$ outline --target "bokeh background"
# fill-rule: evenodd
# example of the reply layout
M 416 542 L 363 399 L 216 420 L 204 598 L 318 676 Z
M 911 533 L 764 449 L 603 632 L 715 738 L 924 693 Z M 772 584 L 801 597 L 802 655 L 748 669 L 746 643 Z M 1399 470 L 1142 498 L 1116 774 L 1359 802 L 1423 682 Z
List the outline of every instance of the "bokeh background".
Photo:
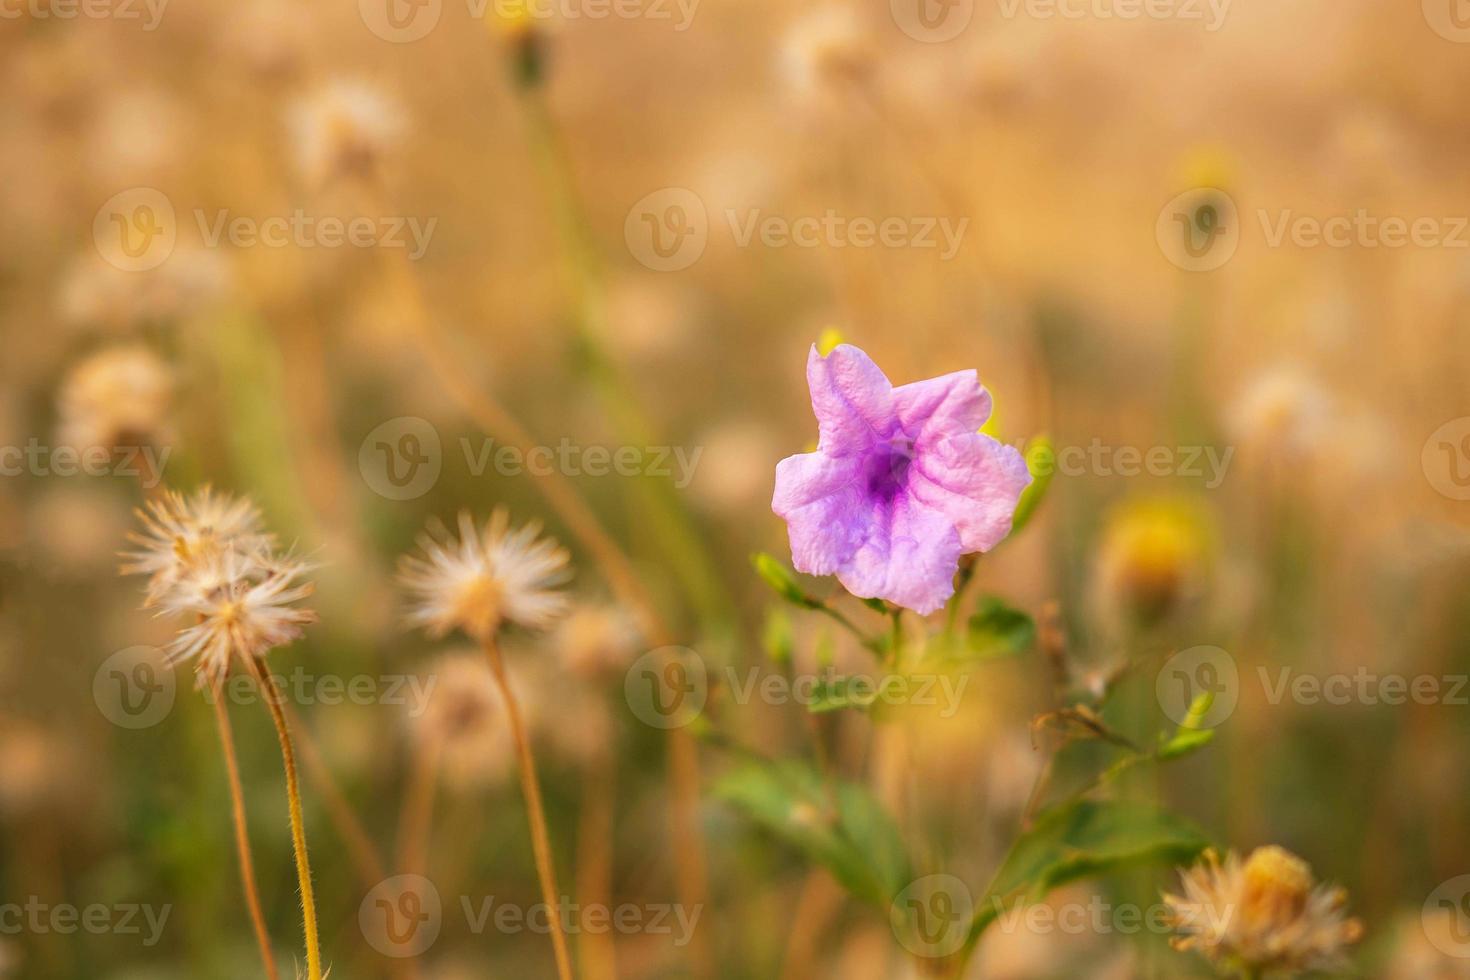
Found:
M 43 978 L 242 978 L 262 975 L 242 906 L 214 720 L 181 668 L 161 718 L 120 721 L 114 673 L 170 638 L 115 567 L 147 485 L 213 486 L 255 499 L 275 531 L 315 559 L 321 624 L 271 662 L 308 678 L 296 717 L 340 797 L 307 778 L 307 812 L 327 954 L 337 978 L 405 975 L 367 937 L 358 912 L 376 872 L 395 872 L 421 790 L 425 705 L 395 703 L 410 677 L 453 690 L 455 648 L 403 629 L 392 568 L 428 518 L 503 505 L 568 543 L 576 557 L 578 614 L 552 635 L 518 637 L 509 652 L 530 704 L 564 890 L 614 903 L 670 903 L 690 860 L 669 832 L 666 736 L 628 710 L 623 672 L 652 645 L 595 554 L 547 497 L 547 482 L 575 492 L 625 554 L 676 638 L 712 663 L 769 672 L 774 597 L 749 567 L 752 551 L 786 557 L 784 529 L 769 509 L 774 463 L 815 440 L 803 373 L 807 349 L 830 329 L 868 351 L 897 383 L 975 366 L 998 403 L 989 432 L 1020 447 L 1046 436 L 1062 462 L 1031 525 L 978 564 L 977 584 L 1053 627 L 1083 686 L 1139 662 L 1114 723 L 1143 737 L 1170 724 L 1160 665 L 1176 650 L 1219 648 L 1233 705 L 1211 747 L 1159 774 L 1155 793 L 1228 847 L 1285 844 L 1348 889 L 1367 930 L 1357 975 L 1400 980 L 1470 976 L 1463 891 L 1435 892 L 1469 871 L 1465 577 L 1470 521 L 1470 236 L 1463 168 L 1470 36 L 1457 1 L 1168 4 L 963 2 L 773 3 L 468 5 L 462 0 L 69 6 L 58 0 L 5 0 L 0 28 L 0 445 L 9 447 L 0 497 L 0 900 L 171 909 L 161 933 L 0 929 L 0 975 Z M 903 977 L 911 968 L 884 921 L 706 791 L 697 803 L 709 884 L 695 944 L 638 931 L 576 943 L 587 977 L 763 977 Z M 886 787 L 913 853 L 981 888 L 1015 833 L 1045 751 L 1028 726 L 1048 705 L 1046 666 L 1037 650 L 975 669 L 959 714 L 914 725 L 902 757 L 887 755 L 856 711 L 822 721 L 838 769 Z M 534 903 L 535 877 L 503 728 L 453 721 L 420 863 L 446 900 L 443 929 L 412 975 L 463 978 L 552 976 L 544 935 L 471 930 L 457 897 Z M 970 974 L 1002 980 L 1204 976 L 1160 937 L 1020 932 L 988 938 Z M 278 755 L 265 711 L 231 704 L 264 903 L 287 976 L 300 937 Z M 512 443 L 635 450 L 636 476 L 561 466 L 561 479 L 474 465 L 482 450 Z M 777 757 L 810 754 L 810 721 L 801 705 L 725 704 L 719 730 Z M 1271 696 L 1282 673 L 1319 679 L 1361 672 L 1440 681 L 1428 703 Z M 57 446 L 150 446 L 162 471 L 62 474 Z M 798 663 L 863 656 L 833 623 L 790 614 Z M 1156 893 L 1174 881 L 1164 868 L 1147 880 L 1073 887 L 1053 901 Z M 321 218 L 367 218 L 364 244 L 327 242 Z M 730 748 L 699 744 L 703 790 L 732 765 Z M 898 221 L 895 241 L 863 247 L 851 220 Z M 299 213 L 319 223 L 262 243 L 249 230 Z M 360 677 L 371 694 L 327 704 L 319 681 Z M 356 813 L 367 841 L 341 833 L 334 805 Z M 778 230 L 816 218 L 815 238 L 787 243 Z M 400 485 L 396 464 L 430 474 Z

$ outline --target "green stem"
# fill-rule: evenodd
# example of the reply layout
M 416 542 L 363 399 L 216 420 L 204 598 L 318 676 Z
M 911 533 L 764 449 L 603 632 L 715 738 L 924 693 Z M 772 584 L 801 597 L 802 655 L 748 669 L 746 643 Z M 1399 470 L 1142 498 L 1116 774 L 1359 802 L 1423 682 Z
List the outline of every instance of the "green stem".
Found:
M 635 445 L 652 445 L 652 426 L 641 410 L 631 388 L 602 344 L 609 332 L 603 268 L 589 220 L 578 197 L 569 156 L 541 88 L 524 89 L 522 101 L 531 153 L 548 196 L 563 255 L 565 274 L 573 296 L 571 317 L 589 378 L 621 438 Z M 738 630 L 734 605 L 727 584 L 703 546 L 703 539 L 689 512 L 666 481 L 645 479 L 634 482 L 636 498 L 704 621 L 726 634 Z
M 867 634 L 840 611 L 824 603 L 819 603 L 810 607 L 829 617 L 853 634 L 861 642 L 863 646 L 877 653 L 881 646 L 878 639 Z

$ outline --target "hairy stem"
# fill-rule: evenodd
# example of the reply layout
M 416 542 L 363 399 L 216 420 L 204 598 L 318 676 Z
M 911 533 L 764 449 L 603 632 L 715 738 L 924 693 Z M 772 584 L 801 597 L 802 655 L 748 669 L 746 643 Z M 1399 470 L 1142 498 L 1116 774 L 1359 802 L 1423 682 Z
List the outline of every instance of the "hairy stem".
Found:
M 533 754 L 517 701 L 507 675 L 500 649 L 494 637 L 490 636 L 483 641 L 490 667 L 503 699 L 518 756 L 520 780 L 525 798 L 532 839 L 533 851 L 544 902 L 547 906 L 549 923 L 559 980 L 572 980 L 571 962 L 559 910 L 558 891 L 543 807 Z
M 362 883 L 369 890 L 386 878 L 386 870 L 377 848 L 332 773 L 316 744 L 311 732 L 297 716 L 289 704 L 280 704 L 292 732 L 307 778 L 324 803 L 328 815 L 347 847 Z
M 283 759 L 294 853 L 303 913 L 303 928 L 306 946 L 308 980 L 323 980 L 320 945 L 314 896 L 304 826 L 295 753 L 287 721 L 279 701 L 279 696 L 260 662 L 251 657 L 251 666 L 260 685 L 262 696 L 276 728 Z
M 232 814 L 243 888 L 247 908 L 269 980 L 279 980 L 279 975 L 260 903 L 247 829 L 245 805 L 232 732 L 222 693 L 222 685 L 216 685 L 211 699 L 218 727 L 232 801 Z

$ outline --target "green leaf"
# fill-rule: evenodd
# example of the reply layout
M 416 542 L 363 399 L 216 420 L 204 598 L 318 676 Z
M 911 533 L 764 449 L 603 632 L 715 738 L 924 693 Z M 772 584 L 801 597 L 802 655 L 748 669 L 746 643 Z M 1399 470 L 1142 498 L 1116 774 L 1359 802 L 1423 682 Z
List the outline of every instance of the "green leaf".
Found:
M 860 675 L 852 677 L 823 678 L 816 684 L 812 701 L 807 706 L 810 713 L 824 713 L 851 708 L 866 709 L 876 701 L 888 685 L 897 679 L 893 677 L 886 677 L 876 683 L 872 677 Z
M 1023 490 L 1013 517 L 1010 536 L 1017 534 L 1030 520 L 1046 495 L 1056 469 L 1056 456 L 1054 447 L 1049 437 L 1043 434 L 1030 439 L 1025 451 L 1025 460 L 1033 481 Z
M 1036 636 L 1036 625 L 1029 615 L 1010 606 L 995 596 L 982 596 L 978 601 L 976 613 L 969 619 L 966 640 L 962 647 L 951 652 L 954 659 L 969 661 L 984 661 L 1020 654 L 1032 646 Z
M 1202 727 L 1205 719 L 1214 704 L 1215 696 L 1213 692 L 1205 691 L 1193 699 L 1185 720 L 1172 737 L 1160 736 L 1159 759 L 1165 761 L 1181 758 L 1201 749 L 1212 741 L 1215 735 L 1215 729 Z
M 1032 828 L 1017 840 L 971 923 L 972 944 L 998 916 L 1007 901 L 1019 897 L 1038 901 L 1054 888 L 1079 879 L 1096 877 L 1149 864 L 1184 865 L 1190 862 L 1210 844 L 1201 831 L 1177 815 L 1145 804 L 1083 800 L 1043 813 Z
M 806 764 L 789 762 L 752 763 L 719 780 L 714 792 L 768 832 L 802 852 L 809 860 L 826 868 L 856 898 L 886 910 L 893 898 L 914 879 L 898 830 L 889 815 L 864 787 L 842 781 L 825 786 L 821 777 Z
M 752 556 L 752 565 L 763 580 L 779 595 L 786 600 L 802 608 L 809 609 L 821 608 L 821 603 L 804 592 L 796 578 L 793 570 L 769 554 L 761 552 Z
M 1214 729 L 1191 730 L 1181 730 L 1161 745 L 1158 754 L 1160 761 L 1170 761 L 1187 756 L 1203 748 L 1213 740 L 1215 733 Z

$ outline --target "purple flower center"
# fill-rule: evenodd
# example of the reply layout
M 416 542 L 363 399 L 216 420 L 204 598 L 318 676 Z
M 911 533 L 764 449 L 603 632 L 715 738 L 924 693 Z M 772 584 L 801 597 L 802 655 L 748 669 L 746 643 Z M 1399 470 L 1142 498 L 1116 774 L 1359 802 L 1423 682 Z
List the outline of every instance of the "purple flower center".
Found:
M 890 502 L 906 487 L 908 474 L 913 458 L 913 441 L 905 436 L 899 436 L 872 448 L 867 464 L 867 487 L 869 493 L 885 502 Z

